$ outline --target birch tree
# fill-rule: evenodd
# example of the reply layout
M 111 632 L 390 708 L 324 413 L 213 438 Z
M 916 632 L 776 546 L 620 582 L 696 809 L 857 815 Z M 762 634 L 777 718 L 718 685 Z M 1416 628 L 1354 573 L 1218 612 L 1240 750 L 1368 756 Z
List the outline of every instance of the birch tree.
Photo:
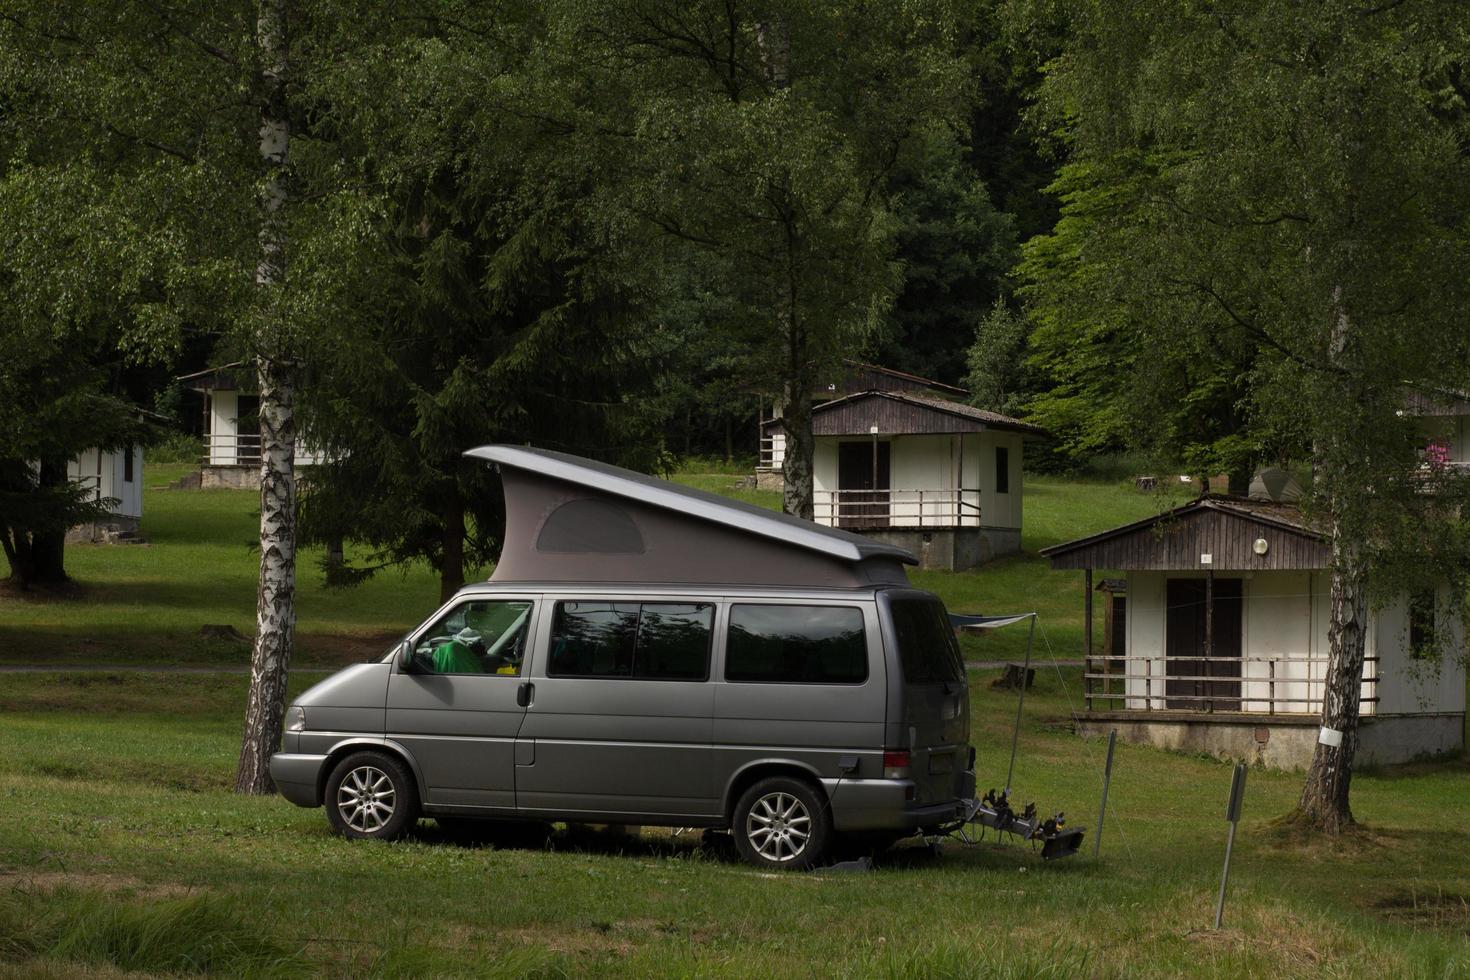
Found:
M 256 622 L 243 736 L 235 783 L 238 793 L 265 793 L 275 789 L 269 774 L 269 758 L 279 745 L 294 632 L 296 483 L 295 474 L 295 371 L 290 324 L 284 322 L 286 304 L 281 300 L 289 243 L 284 211 L 290 200 L 289 179 L 291 135 L 290 54 L 287 0 L 259 0 L 255 37 L 260 67 L 256 89 L 260 110 L 258 150 L 262 177 L 259 201 L 259 256 L 255 271 L 254 336 L 249 338 L 255 357 L 259 392 L 260 448 L 260 557 Z
M 217 336 L 221 355 L 245 356 L 256 364 L 262 422 L 261 563 L 250 691 L 236 787 L 245 793 L 271 789 L 266 762 L 278 743 L 294 621 L 294 417 L 296 340 L 332 314 L 308 291 L 292 292 L 288 257 L 322 238 L 343 237 L 344 197 L 340 175 L 331 162 L 330 106 L 314 101 L 312 73 L 290 58 L 293 30 L 311 39 L 308 49 L 347 56 L 337 10 L 279 0 L 233 0 L 212 4 L 111 0 L 81 5 L 15 0 L 5 11 L 0 42 L 9 87 L 8 118 L 34 145 L 54 145 L 58 151 L 34 161 L 33 179 L 90 179 L 96 219 L 89 231 L 68 237 L 64 222 L 45 232 L 57 250 L 71 249 L 80 268 L 115 254 L 129 259 L 109 287 L 124 308 L 117 314 L 122 350 L 141 356 L 169 356 L 187 330 Z M 307 173 L 296 166 L 293 155 L 302 145 L 311 151 Z
M 1062 176 L 1063 217 L 1056 233 L 1027 246 L 1029 293 L 1048 347 L 1060 352 L 1103 324 L 1095 354 L 1123 356 L 1076 369 L 1066 383 L 1097 386 L 1114 416 L 1147 433 L 1156 418 L 1138 409 L 1151 401 L 1228 397 L 1240 427 L 1225 440 L 1200 417 L 1178 412 L 1170 439 L 1175 447 L 1208 446 L 1220 463 L 1245 443 L 1263 457 L 1306 459 L 1314 472 L 1305 507 L 1331 549 L 1329 648 L 1319 741 L 1292 821 L 1333 834 L 1353 827 L 1349 790 L 1357 747 L 1367 612 L 1391 593 L 1445 581 L 1462 620 L 1467 571 L 1463 478 L 1426 470 L 1420 429 L 1404 408 L 1408 394 L 1465 390 L 1470 384 L 1470 292 L 1463 272 L 1470 260 L 1470 157 L 1467 153 L 1466 21 L 1459 4 L 1429 0 L 1371 6 L 1345 2 L 1182 4 L 1141 0 L 1078 7 L 1072 40 L 1043 91 L 1056 120 L 1066 128 L 1072 156 Z

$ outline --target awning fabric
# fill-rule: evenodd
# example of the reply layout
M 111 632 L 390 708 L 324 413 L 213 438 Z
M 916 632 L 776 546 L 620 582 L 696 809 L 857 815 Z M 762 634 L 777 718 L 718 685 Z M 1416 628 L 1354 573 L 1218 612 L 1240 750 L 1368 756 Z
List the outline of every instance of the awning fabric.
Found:
M 1031 618 L 1035 614 L 1030 612 L 1021 614 L 994 616 L 966 615 L 949 614 L 949 619 L 953 628 L 957 629 L 972 630 L 992 629 L 1002 627 Z

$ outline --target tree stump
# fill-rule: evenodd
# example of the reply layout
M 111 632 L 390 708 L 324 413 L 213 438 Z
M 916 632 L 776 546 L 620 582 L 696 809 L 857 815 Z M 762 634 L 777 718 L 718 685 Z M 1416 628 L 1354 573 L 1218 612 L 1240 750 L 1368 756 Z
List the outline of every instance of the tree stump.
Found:
M 1023 664 L 1009 663 L 1005 668 L 1001 676 L 992 682 L 992 688 L 1020 690 L 1023 685 L 1027 690 L 1033 686 L 1035 674 L 1035 668 L 1026 668 Z

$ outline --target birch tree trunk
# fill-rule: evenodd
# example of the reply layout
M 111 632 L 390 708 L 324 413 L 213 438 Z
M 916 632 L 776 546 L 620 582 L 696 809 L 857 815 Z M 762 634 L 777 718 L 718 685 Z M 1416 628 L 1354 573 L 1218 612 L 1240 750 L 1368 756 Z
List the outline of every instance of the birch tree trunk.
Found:
M 255 279 L 257 316 L 257 366 L 260 394 L 261 472 L 260 572 L 258 585 L 256 634 L 252 652 L 250 688 L 234 789 L 243 793 L 268 793 L 274 789 L 268 770 L 270 756 L 279 746 L 294 627 L 295 530 L 295 477 L 294 367 L 283 354 L 287 344 L 278 295 L 285 276 L 286 235 L 283 210 L 289 195 L 287 173 L 290 127 L 285 78 L 288 64 L 287 0 L 259 0 L 256 40 L 262 65 L 259 152 L 266 179 L 260 199 L 260 254 Z
M 1353 763 L 1359 740 L 1360 696 L 1365 655 L 1367 611 L 1364 564 L 1356 530 L 1344 527 L 1343 516 L 1347 507 L 1344 445 L 1351 442 L 1341 431 L 1324 440 L 1326 460 L 1319 478 L 1327 481 L 1331 531 L 1332 572 L 1328 637 L 1329 653 L 1325 676 L 1321 724 L 1322 732 L 1315 747 L 1295 816 L 1299 823 L 1330 834 L 1340 834 L 1353 826 L 1349 795 Z M 1344 368 L 1353 323 L 1345 306 L 1341 285 L 1333 292 L 1334 318 L 1328 352 L 1329 363 Z
M 1321 726 L 1327 732 L 1339 734 L 1341 741 L 1337 746 L 1318 740 L 1298 805 L 1298 818 L 1311 827 L 1332 834 L 1342 833 L 1354 824 L 1349 802 L 1352 767 L 1359 740 L 1360 697 L 1365 654 L 1366 602 L 1357 545 L 1344 540 L 1344 535 L 1335 527 L 1332 546 L 1334 566 L 1331 583 L 1328 662 L 1326 671 Z

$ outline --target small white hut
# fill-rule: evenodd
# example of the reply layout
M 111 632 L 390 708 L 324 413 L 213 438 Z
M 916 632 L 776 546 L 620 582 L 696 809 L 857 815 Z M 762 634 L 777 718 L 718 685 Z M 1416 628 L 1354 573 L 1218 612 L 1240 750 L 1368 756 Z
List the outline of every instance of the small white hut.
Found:
M 1096 734 L 1115 727 L 1123 737 L 1140 742 L 1293 768 L 1307 765 L 1317 739 L 1328 653 L 1330 554 L 1324 538 L 1305 524 L 1296 505 L 1282 501 L 1206 496 L 1154 517 L 1043 550 L 1054 568 L 1085 570 L 1087 710 L 1081 728 Z M 1370 613 L 1361 697 L 1360 758 L 1364 764 L 1389 764 L 1463 749 L 1466 710 L 1465 635 L 1459 619 L 1449 615 L 1448 584 L 1422 595 L 1401 594 Z M 1114 607 L 1114 638 L 1102 657 L 1092 649 L 1092 570 L 1122 571 L 1126 579 L 1126 613 Z M 1431 647 L 1447 654 L 1437 659 L 1423 656 Z
M 255 390 L 252 373 L 242 363 L 237 362 L 183 376 L 176 379 L 203 396 L 203 448 L 200 484 L 202 488 L 252 489 L 258 486 L 261 461 L 261 439 L 259 421 L 259 397 Z M 314 465 L 322 461 L 323 455 L 298 440 L 295 457 L 295 466 Z
M 140 524 L 143 511 L 143 448 L 137 444 L 112 450 L 90 449 L 79 454 L 68 463 L 67 475 L 69 480 L 84 487 L 93 500 L 112 499 L 116 500 L 107 519 L 82 526 L 78 531 L 83 537 L 94 538 L 104 527 L 124 531 L 135 531 Z
M 961 570 L 1021 549 L 1024 443 L 1046 435 L 1042 428 L 965 404 L 966 390 L 882 367 L 848 361 L 846 376 L 821 390 L 811 418 L 814 438 L 814 519 L 818 524 L 850 530 L 905 549 L 919 557 L 921 567 Z M 762 454 L 757 480 L 778 489 L 786 442 L 778 410 L 762 424 Z

